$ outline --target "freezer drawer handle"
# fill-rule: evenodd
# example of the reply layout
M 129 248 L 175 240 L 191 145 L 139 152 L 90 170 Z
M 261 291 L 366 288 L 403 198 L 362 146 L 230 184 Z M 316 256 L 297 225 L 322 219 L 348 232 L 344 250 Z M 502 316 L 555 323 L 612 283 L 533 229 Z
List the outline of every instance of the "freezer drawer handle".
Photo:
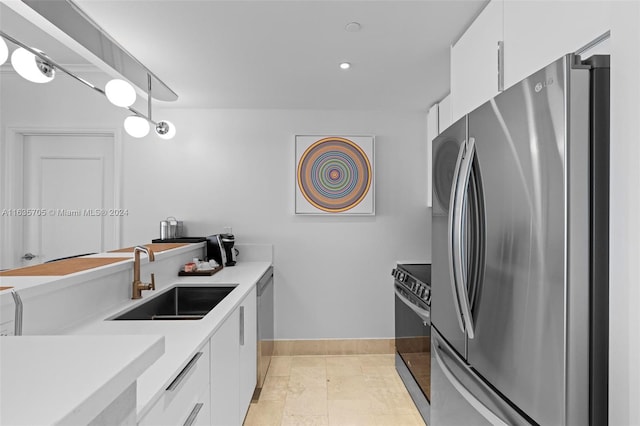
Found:
M 413 303 L 407 298 L 399 292 L 397 286 L 394 286 L 395 293 L 401 301 L 411 309 L 427 324 L 424 325 L 430 325 L 430 312 L 417 306 Z
M 433 339 L 432 348 L 433 346 L 432 354 L 433 353 L 437 362 L 444 374 L 452 385 L 464 398 L 468 402 L 485 418 L 494 426 L 510 426 L 498 417 L 468 390 L 457 378 L 443 359 L 443 356 L 448 356 L 443 348 L 439 344 L 437 339 Z

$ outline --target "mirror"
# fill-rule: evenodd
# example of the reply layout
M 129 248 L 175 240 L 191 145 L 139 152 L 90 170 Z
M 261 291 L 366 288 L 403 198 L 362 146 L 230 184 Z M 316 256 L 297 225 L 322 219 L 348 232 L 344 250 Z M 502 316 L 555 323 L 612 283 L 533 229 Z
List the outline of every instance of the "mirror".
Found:
M 0 127 L 3 137 L 0 148 L 2 153 L 2 195 L 0 202 L 2 241 L 0 261 L 0 270 L 26 266 L 64 257 L 119 248 L 121 216 L 115 215 L 121 194 L 119 146 L 123 119 L 130 114 L 126 109 L 115 107 L 101 94 L 57 69 L 54 81 L 43 84 L 29 82 L 16 73 L 8 60 L 0 70 L 0 103 L 2 119 Z M 111 77 L 4 4 L 0 2 L 0 26 L 3 32 L 21 42 L 44 52 L 65 69 L 102 88 Z M 7 40 L 10 54 L 18 47 Z

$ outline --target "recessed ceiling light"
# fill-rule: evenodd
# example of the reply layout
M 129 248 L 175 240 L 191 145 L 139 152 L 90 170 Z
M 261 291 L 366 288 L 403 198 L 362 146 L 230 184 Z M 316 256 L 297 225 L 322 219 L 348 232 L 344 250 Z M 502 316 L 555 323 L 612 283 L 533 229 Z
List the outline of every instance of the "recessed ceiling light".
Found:
M 351 22 L 347 24 L 346 23 L 345 30 L 348 32 L 356 32 L 360 31 L 361 27 L 361 24 L 357 22 Z
M 343 62 L 339 65 L 341 69 L 346 70 L 350 68 L 351 66 L 352 65 L 348 62 Z

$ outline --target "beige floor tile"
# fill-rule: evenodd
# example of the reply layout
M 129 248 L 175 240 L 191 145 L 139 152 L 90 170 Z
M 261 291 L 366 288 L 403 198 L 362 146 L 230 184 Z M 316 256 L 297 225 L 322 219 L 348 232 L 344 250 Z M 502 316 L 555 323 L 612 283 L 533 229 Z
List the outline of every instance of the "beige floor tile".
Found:
M 334 426 L 347 426 L 351 425 L 356 426 L 369 426 L 374 424 L 375 418 L 370 409 L 370 401 L 365 399 L 352 399 L 348 400 L 328 400 L 329 425 Z
M 379 415 L 375 417 L 375 426 L 425 426 L 424 421 L 419 417 L 412 415 Z
M 284 415 L 282 422 L 282 426 L 329 426 L 328 416 L 319 416 L 297 415 Z
M 360 358 L 356 356 L 329 356 L 326 358 L 327 372 L 327 377 L 329 378 L 341 376 L 345 376 L 362 375 L 362 370 L 360 360 Z
M 339 376 L 327 379 L 328 399 L 331 400 L 340 400 L 359 399 L 366 398 L 367 388 L 363 375 L 359 376 Z
M 374 354 L 372 355 L 359 355 L 359 359 L 362 366 L 374 367 L 383 366 L 388 367 L 390 366 L 395 368 L 395 354 Z
M 289 393 L 300 393 L 302 389 L 311 388 L 320 388 L 327 389 L 327 373 L 314 368 L 301 368 L 297 369 L 293 369 L 291 376 L 289 376 Z
M 267 372 L 267 376 L 289 376 L 293 358 L 294 357 L 288 356 L 274 356 L 271 360 L 268 371 Z
M 387 388 L 396 390 L 398 392 L 406 392 L 404 385 L 400 378 L 395 376 L 389 375 L 375 375 L 367 374 L 363 375 L 365 383 L 370 387 L 375 388 Z
M 344 426 L 425 426 L 418 412 L 395 369 L 395 357 L 391 354 L 375 354 L 370 355 L 278 356 L 273 358 L 259 402 L 251 405 L 244 426 L 299 425 Z
M 408 414 L 415 415 L 417 410 L 407 391 L 385 388 L 370 388 L 367 394 L 372 402 L 372 409 L 375 414 L 400 415 Z
M 287 397 L 284 407 L 284 415 L 291 416 L 327 416 L 327 389 L 322 387 L 318 388 L 307 387 L 302 389 L 299 393 L 290 393 Z
M 267 376 L 264 383 L 262 390 L 259 397 L 259 401 L 285 401 L 288 392 L 289 380 L 289 376 Z
M 285 401 L 261 401 L 258 403 L 251 404 L 243 425 L 246 426 L 279 426 L 282 422 L 283 412 Z
M 396 369 L 394 365 L 381 366 L 377 366 L 363 365 L 362 367 L 362 371 L 364 375 L 369 375 L 392 376 L 397 376 L 398 374 Z
M 326 356 L 293 356 L 292 359 L 292 368 L 299 367 L 322 367 L 322 368 L 326 367 Z

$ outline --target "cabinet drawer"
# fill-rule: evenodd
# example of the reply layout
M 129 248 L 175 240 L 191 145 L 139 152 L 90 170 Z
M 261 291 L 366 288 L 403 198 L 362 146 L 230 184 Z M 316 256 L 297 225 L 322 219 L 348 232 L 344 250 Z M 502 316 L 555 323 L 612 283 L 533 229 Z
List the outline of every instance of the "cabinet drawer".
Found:
M 174 425 L 179 426 L 185 425 L 191 414 L 195 418 L 192 424 L 207 424 L 209 420 L 209 371 L 210 357 L 208 343 L 200 349 L 180 372 L 146 416 L 140 421 L 139 425 L 146 426 Z M 197 404 L 204 404 L 198 408 Z

